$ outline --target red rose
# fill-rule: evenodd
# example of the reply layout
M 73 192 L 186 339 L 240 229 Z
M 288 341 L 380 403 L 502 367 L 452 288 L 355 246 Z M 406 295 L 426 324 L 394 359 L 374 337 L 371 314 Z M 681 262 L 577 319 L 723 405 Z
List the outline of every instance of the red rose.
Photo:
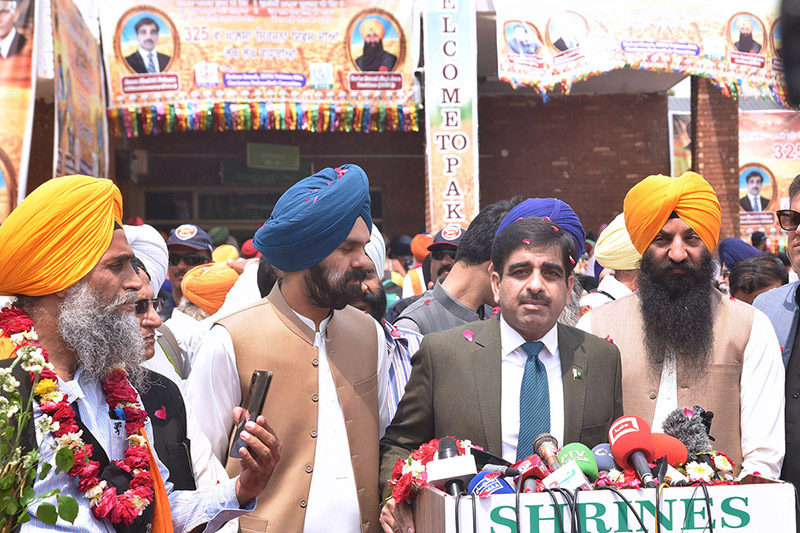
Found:
M 393 470 L 392 475 L 392 479 L 398 479 L 402 474 L 403 466 L 407 463 L 401 459 L 398 459 L 395 464 Z
M 93 510 L 94 515 L 99 519 L 105 519 L 109 513 L 117 504 L 118 499 L 115 487 L 107 487 L 104 492 L 97 506 Z
M 141 511 L 134 507 L 129 498 L 125 497 L 119 499 L 117 505 L 112 509 L 109 515 L 109 520 L 113 523 L 118 523 L 122 522 L 125 526 L 130 526 L 139 515 Z
M 82 476 L 77 486 L 80 492 L 86 492 L 94 486 L 100 481 L 96 475 L 83 477 Z M 99 471 L 99 466 L 94 469 Z M 88 468 L 92 468 L 91 464 Z M 92 463 L 97 463 L 93 461 Z
M 135 402 L 137 397 L 137 393 L 130 384 L 127 378 L 125 371 L 117 369 L 110 374 L 103 381 L 102 385 L 103 389 L 106 394 L 106 401 L 111 408 L 115 408 L 120 402 Z
M 152 490 L 154 485 L 151 477 L 148 473 L 140 472 L 134 476 L 129 485 L 131 489 L 136 489 L 140 487 L 148 488 Z
M 33 320 L 25 314 L 24 310 L 14 307 L 3 310 L 0 314 L 0 328 L 3 332 L 3 335 L 8 336 L 30 330 L 34 325 Z
M 392 491 L 392 496 L 396 503 L 400 504 L 408 500 L 411 494 L 413 477 L 410 472 L 400 477 L 397 481 Z
M 136 446 L 126 449 L 125 456 L 124 462 L 132 469 L 145 469 L 149 464 L 149 454 L 147 448 L 140 446 Z
M 127 434 L 130 435 L 137 433 L 144 425 L 147 418 L 147 414 L 145 411 L 138 408 L 124 407 L 123 411 L 125 415 L 126 422 L 125 427 Z
M 77 432 L 79 429 L 77 424 L 73 418 L 67 418 L 58 420 L 59 424 L 59 429 L 54 433 L 55 437 L 60 437 L 68 433 Z
M 154 493 L 152 489 L 142 486 L 136 488 L 132 488 L 127 492 L 131 495 L 135 495 L 141 498 L 149 501 L 153 501 L 154 497 Z
M 39 380 L 50 379 L 56 381 L 57 381 L 57 376 L 54 371 L 50 370 L 51 369 L 43 368 L 39 375 Z

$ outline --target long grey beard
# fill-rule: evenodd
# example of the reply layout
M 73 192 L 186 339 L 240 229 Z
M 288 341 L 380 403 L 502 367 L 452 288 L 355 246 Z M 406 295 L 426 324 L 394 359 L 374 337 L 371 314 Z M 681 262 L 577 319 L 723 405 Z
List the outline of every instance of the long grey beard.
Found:
M 139 325 L 134 313 L 121 311 L 119 306 L 137 301 L 136 291 L 129 291 L 122 295 L 117 296 L 111 304 L 106 304 L 86 282 L 82 281 L 68 289 L 57 319 L 58 329 L 63 341 L 67 347 L 74 351 L 84 372 L 100 381 L 116 368 L 125 368 L 130 381 L 137 390 L 142 392 L 146 386 L 145 380 L 146 370 L 140 366 L 144 359 L 145 348 Z

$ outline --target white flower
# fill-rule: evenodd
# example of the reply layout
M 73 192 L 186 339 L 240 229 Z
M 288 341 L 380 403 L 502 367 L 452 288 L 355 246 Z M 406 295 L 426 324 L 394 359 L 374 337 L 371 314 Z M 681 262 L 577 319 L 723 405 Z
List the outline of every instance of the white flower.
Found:
M 610 480 L 616 483 L 622 483 L 626 480 L 623 472 L 615 468 L 613 468 L 608 471 L 607 476 Z
M 411 472 L 414 477 L 419 477 L 426 469 L 424 465 L 420 461 L 409 458 L 409 460 L 404 464 L 402 473 L 405 474 Z
M 49 433 L 58 431 L 60 424 L 59 422 L 54 422 L 51 416 L 47 415 L 41 415 L 36 421 L 36 426 L 40 434 L 44 435 Z
M 692 481 L 710 481 L 714 473 L 713 468 L 705 463 L 700 463 L 693 461 L 685 466 L 687 477 Z
M 144 446 L 145 444 L 145 438 L 142 436 L 137 434 L 133 434 L 128 437 L 128 442 L 130 447 L 137 446 Z
M 730 462 L 725 456 L 716 454 L 712 456 L 714 464 L 714 466 L 716 469 L 728 472 L 733 470 L 733 466 Z
M 131 504 L 137 509 L 138 509 L 140 513 L 149 505 L 150 501 L 146 499 L 140 497 L 136 495 L 131 495 L 130 500 Z
M 101 501 L 103 493 L 107 487 L 107 483 L 105 480 L 101 480 L 98 484 L 93 487 L 88 491 L 84 492 L 84 496 L 89 500 L 90 507 L 94 507 Z
M 59 448 L 72 448 L 79 447 L 83 445 L 82 436 L 82 430 L 75 432 L 67 433 L 55 439 Z
M 18 333 L 10 335 L 9 338 L 14 345 L 19 345 L 27 342 L 34 341 L 38 341 L 38 336 L 32 327 L 31 330 Z
M 0 396 L 0 414 L 4 415 L 7 419 L 13 416 L 19 411 L 19 407 L 17 405 L 11 404 L 7 398 Z
M 18 380 L 11 375 L 11 368 L 2 368 L 0 371 L 0 386 L 5 392 L 10 393 L 14 392 L 18 389 L 20 384 Z
M 58 403 L 65 399 L 64 398 L 66 394 L 60 390 L 56 389 L 55 391 L 45 394 L 41 396 L 39 402 L 40 404 L 49 403 Z

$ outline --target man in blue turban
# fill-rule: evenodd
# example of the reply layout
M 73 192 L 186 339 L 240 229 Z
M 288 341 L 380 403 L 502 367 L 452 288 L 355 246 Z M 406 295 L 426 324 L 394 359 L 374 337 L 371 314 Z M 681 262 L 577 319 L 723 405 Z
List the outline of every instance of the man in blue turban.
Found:
M 275 205 L 270 217 L 254 236 L 253 244 L 280 273 L 280 279 L 266 298 L 218 321 L 209 332 L 197 356 L 187 385 L 189 399 L 203 416 L 201 422 L 218 458 L 223 459 L 228 451 L 230 431 L 237 422 L 225 411 L 247 397 L 251 377 L 258 368 L 273 371 L 272 388 L 263 410 L 284 445 L 280 470 L 276 469 L 271 480 L 272 493 L 262 495 L 245 531 L 262 531 L 269 527 L 278 531 L 375 531 L 379 522 L 378 440 L 388 422 L 388 362 L 383 328 L 368 315 L 347 304 L 360 298 L 367 271 L 374 267 L 365 252 L 372 228 L 368 180 L 363 170 L 352 164 L 327 168 L 289 188 Z

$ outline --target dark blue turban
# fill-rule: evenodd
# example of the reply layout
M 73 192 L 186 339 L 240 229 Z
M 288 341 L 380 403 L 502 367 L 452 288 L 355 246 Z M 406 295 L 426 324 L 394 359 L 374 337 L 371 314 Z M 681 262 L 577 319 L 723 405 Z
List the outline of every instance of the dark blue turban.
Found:
M 530 198 L 511 209 L 505 216 L 501 222 L 495 235 L 495 239 L 506 228 L 514 222 L 522 218 L 533 217 L 547 218 L 558 225 L 572 237 L 575 242 L 578 256 L 577 260 L 584 252 L 586 233 L 578 217 L 572 208 L 563 201 L 552 198 Z
M 368 178 L 359 166 L 347 164 L 335 169 L 327 167 L 314 175 L 301 180 L 286 191 L 274 206 L 271 216 L 255 234 L 252 245 L 273 265 L 283 271 L 294 272 L 306 269 L 320 262 L 345 241 L 358 217 L 362 217 L 368 229 L 372 227 Z
M 726 238 L 719 243 L 718 247 L 718 251 L 721 263 L 723 263 L 726 269 L 731 270 L 739 261 L 764 254 L 753 246 L 737 238 Z

